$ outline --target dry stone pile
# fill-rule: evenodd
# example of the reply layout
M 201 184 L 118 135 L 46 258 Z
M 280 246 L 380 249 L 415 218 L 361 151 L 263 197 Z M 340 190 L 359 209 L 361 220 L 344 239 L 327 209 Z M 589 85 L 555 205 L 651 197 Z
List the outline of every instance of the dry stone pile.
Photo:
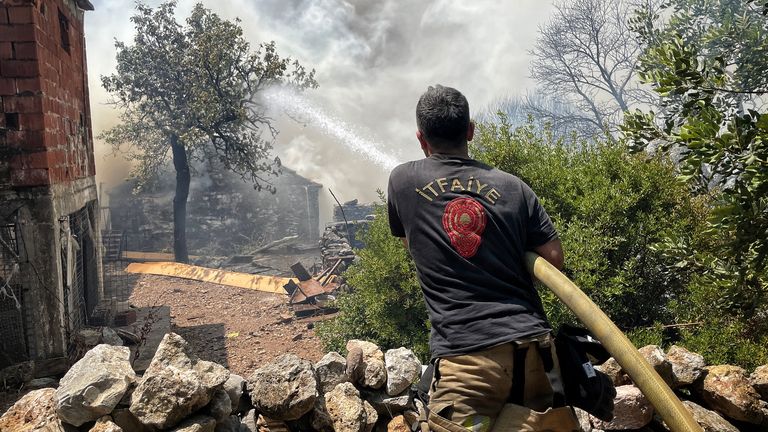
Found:
M 408 432 L 423 410 L 423 404 L 414 397 L 413 385 L 420 377 L 422 365 L 410 349 L 401 348 L 384 351 L 371 342 L 355 340 L 347 342 L 347 357 L 332 351 L 315 364 L 288 353 L 254 371 L 246 378 L 233 374 L 220 365 L 197 358 L 180 336 L 170 333 L 165 336 L 145 373 L 137 377 L 130 365 L 128 348 L 103 344 L 96 346 L 69 370 L 56 388 L 44 388 L 30 392 L 0 417 L 0 432 L 38 431 L 57 432 L 145 432 L 168 431 L 201 432 L 283 432 L 296 431 L 345 432 Z M 768 430 L 768 365 L 759 367 L 750 374 L 741 368 L 727 365 L 707 366 L 701 356 L 674 345 L 666 352 L 654 345 L 640 349 L 645 358 L 685 400 L 684 404 L 707 432 L 729 432 L 743 430 Z M 598 367 L 609 376 L 617 387 L 615 418 L 609 422 L 599 420 L 580 410 L 576 413 L 584 432 L 619 430 L 664 431 L 665 426 L 648 401 L 613 359 Z

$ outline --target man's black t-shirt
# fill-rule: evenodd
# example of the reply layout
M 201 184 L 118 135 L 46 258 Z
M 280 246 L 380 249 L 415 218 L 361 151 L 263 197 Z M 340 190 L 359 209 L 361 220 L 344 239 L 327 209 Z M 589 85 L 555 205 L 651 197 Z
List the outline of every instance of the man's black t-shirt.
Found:
M 432 327 L 430 343 L 433 358 L 464 354 L 512 341 L 539 335 L 550 330 L 540 300 L 524 262 L 524 253 L 555 238 L 557 234 L 548 216 L 532 190 L 518 178 L 474 160 L 439 154 L 397 166 L 390 175 L 388 191 L 388 208 L 390 227 L 394 236 L 407 238 L 410 252 L 415 262 L 428 309 Z

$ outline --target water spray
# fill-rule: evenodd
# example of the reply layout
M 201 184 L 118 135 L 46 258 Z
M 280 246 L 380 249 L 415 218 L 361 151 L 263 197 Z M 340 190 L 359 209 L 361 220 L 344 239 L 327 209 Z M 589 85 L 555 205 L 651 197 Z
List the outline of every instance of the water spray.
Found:
M 288 115 L 306 122 L 316 127 L 326 135 L 334 138 L 351 150 L 361 155 L 387 171 L 391 170 L 401 162 L 394 157 L 380 150 L 382 144 L 363 136 L 346 122 L 330 114 L 324 109 L 290 88 L 274 86 L 263 93 L 264 100 L 272 107 L 281 109 Z

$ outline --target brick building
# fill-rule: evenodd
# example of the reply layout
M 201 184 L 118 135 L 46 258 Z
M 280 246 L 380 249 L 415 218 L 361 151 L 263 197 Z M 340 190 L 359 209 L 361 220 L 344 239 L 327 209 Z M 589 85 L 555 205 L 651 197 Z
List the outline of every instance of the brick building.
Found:
M 97 196 L 86 67 L 85 44 L 83 29 L 84 11 L 94 9 L 88 0 L 0 0 L 0 173 L 0 320 L 0 367 L 22 361 L 66 356 L 71 335 L 88 317 L 97 304 L 102 288 L 100 262 Z

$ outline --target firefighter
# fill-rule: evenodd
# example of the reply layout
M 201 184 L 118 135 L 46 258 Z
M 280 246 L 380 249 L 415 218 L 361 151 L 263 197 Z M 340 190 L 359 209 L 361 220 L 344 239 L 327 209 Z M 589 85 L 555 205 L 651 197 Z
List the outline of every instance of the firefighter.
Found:
M 430 389 L 428 425 L 434 431 L 453 431 L 522 430 L 545 430 L 564 431 L 579 430 L 572 409 L 563 405 L 551 382 L 559 372 L 551 338 L 551 329 L 531 277 L 524 266 L 524 252 L 533 250 L 559 269 L 563 264 L 563 252 L 558 235 L 549 217 L 531 188 L 518 178 L 470 158 L 467 146 L 474 133 L 467 100 L 457 89 L 436 85 L 421 95 L 416 108 L 417 137 L 426 158 L 398 165 L 391 173 L 388 186 L 388 215 L 392 235 L 401 238 L 414 260 L 431 322 L 430 348 L 434 374 Z M 494 423 L 504 407 L 515 413 L 511 422 L 505 414 L 505 425 Z

